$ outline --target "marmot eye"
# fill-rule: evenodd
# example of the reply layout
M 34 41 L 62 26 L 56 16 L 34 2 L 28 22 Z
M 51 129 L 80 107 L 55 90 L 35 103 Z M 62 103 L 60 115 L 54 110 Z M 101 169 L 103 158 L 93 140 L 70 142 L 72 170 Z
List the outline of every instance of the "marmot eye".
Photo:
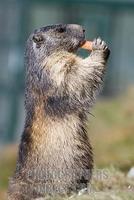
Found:
M 40 34 L 35 35 L 33 37 L 33 41 L 36 43 L 40 43 L 44 41 L 44 39 L 42 35 Z
M 66 29 L 61 27 L 56 30 L 60 33 L 63 33 L 65 30 Z
M 85 29 L 83 29 L 83 33 L 85 33 Z

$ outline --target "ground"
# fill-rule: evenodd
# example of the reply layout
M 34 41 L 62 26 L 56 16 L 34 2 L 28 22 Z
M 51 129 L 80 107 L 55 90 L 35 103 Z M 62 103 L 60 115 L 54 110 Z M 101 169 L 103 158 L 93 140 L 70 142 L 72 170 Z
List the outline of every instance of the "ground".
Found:
M 75 200 L 134 200 L 134 179 L 127 178 L 127 174 L 129 170 L 134 164 L 134 90 L 130 89 L 124 96 L 116 97 L 112 99 L 110 98 L 100 99 L 97 103 L 95 107 L 92 112 L 93 116 L 92 115 L 89 117 L 88 128 L 89 137 L 92 144 L 94 150 L 95 164 L 95 170 L 94 170 L 92 182 L 90 186 L 90 194 L 86 195 L 75 196 L 70 199 Z M 13 145 L 4 148 L 3 152 L 0 156 L 0 200 L 6 200 L 6 194 L 8 178 L 12 173 L 15 167 L 16 153 L 17 146 Z M 57 199 L 60 200 L 60 198 Z

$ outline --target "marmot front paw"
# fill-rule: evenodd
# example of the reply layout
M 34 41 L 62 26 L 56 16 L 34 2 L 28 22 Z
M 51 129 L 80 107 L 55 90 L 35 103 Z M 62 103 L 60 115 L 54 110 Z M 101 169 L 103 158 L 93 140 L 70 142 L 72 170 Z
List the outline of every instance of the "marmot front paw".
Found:
M 110 52 L 110 51 L 106 43 L 99 37 L 99 38 L 93 40 L 93 42 L 92 47 L 93 51 L 98 50 L 104 52 L 106 60 L 109 56 Z

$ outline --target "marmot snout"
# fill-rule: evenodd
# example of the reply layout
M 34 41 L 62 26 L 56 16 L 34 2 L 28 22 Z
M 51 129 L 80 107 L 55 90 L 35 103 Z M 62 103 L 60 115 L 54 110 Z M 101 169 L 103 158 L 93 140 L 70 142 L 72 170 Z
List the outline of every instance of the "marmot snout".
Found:
M 55 195 L 59 194 L 61 195 L 79 191 L 81 189 L 86 188 L 90 180 L 93 166 L 93 160 L 92 149 L 87 137 L 86 126 L 87 116 L 94 101 L 96 94 L 102 84 L 105 70 L 105 66 L 109 53 L 107 45 L 100 38 L 93 41 L 91 54 L 87 58 L 83 59 L 74 54 L 77 49 L 84 43 L 85 39 L 84 30 L 80 25 L 68 24 L 66 25 L 53 25 L 41 28 L 32 33 L 27 42 L 25 58 L 26 72 L 26 80 L 25 101 L 26 117 L 25 124 L 19 148 L 19 152 L 16 170 L 9 184 L 9 200 L 26 200 L 40 198 L 44 198 L 46 194 Z

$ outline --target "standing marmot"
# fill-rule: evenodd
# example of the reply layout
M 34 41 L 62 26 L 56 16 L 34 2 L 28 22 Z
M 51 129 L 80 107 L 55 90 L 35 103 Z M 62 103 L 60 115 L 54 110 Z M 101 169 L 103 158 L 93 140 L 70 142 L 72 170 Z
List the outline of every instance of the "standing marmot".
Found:
M 19 148 L 19 153 L 16 170 L 14 175 L 11 179 L 9 185 L 9 200 L 29 200 L 44 197 L 48 194 L 52 195 L 61 194 L 70 194 L 86 187 L 90 179 L 93 166 L 93 158 L 91 145 L 89 143 L 86 131 L 86 125 L 87 115 L 92 104 L 93 104 L 96 92 L 100 88 L 105 70 L 105 65 L 108 57 L 109 51 L 105 43 L 99 39 L 93 41 L 93 49 L 89 57 L 82 59 L 74 54 L 76 51 L 85 40 L 84 30 L 81 26 L 73 24 L 66 25 L 54 25 L 41 28 L 32 33 L 27 41 L 26 54 L 26 88 L 25 99 L 26 117 L 24 130 Z

